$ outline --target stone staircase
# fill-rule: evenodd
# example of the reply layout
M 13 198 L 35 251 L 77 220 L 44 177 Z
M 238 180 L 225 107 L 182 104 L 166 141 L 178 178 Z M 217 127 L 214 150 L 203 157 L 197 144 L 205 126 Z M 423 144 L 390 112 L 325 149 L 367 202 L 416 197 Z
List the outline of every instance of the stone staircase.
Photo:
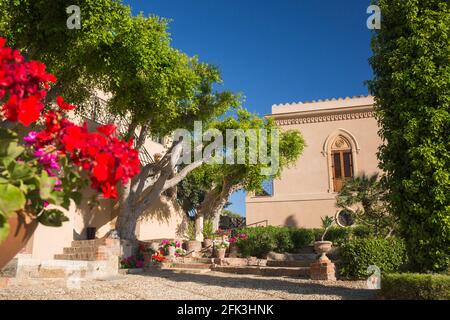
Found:
M 111 251 L 110 244 L 106 244 L 108 239 L 97 239 L 93 240 L 78 240 L 72 241 L 71 247 L 67 247 L 63 248 L 63 253 L 54 255 L 54 260 L 66 260 L 89 261 L 94 261 L 107 260 L 108 255 Z
M 278 257 L 278 260 L 271 259 L 275 257 L 269 257 L 269 259 L 243 258 L 226 258 L 222 260 L 215 258 L 176 258 L 172 261 L 164 262 L 154 267 L 161 270 L 170 270 L 175 272 L 190 273 L 204 273 L 212 271 L 226 273 L 266 276 L 283 277 L 294 277 L 307 278 L 310 274 L 310 265 L 316 258 L 316 254 L 301 254 L 299 255 L 294 255 Z
M 80 279 L 91 278 L 97 279 L 117 276 L 119 273 L 120 240 L 110 239 L 98 239 L 94 240 L 82 240 L 72 241 L 71 247 L 63 248 L 63 253 L 54 255 L 54 260 L 46 260 L 34 259 L 31 257 L 25 257 L 18 259 L 17 277 L 22 279 L 39 278 L 64 278 L 69 281 L 79 281 Z
M 170 270 L 175 272 L 184 273 L 203 273 L 210 272 L 213 265 L 213 259 L 209 258 L 196 258 L 180 257 L 170 261 L 164 262 L 155 267 L 161 270 Z
M 269 256 L 268 259 L 247 259 L 247 261 L 240 259 L 233 259 L 235 260 L 226 259 L 222 261 L 216 261 L 216 264 L 212 267 L 212 271 L 241 274 L 281 277 L 296 277 L 307 278 L 310 274 L 310 264 L 316 259 L 316 255 L 312 254 L 296 254 L 298 255 Z

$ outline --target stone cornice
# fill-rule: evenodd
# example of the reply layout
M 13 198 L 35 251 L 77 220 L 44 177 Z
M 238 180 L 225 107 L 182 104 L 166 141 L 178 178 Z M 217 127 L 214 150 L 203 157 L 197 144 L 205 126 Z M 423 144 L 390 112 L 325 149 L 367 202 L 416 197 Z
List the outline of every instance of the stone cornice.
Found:
M 347 108 L 340 108 L 316 111 L 299 112 L 270 115 L 267 117 L 273 118 L 278 125 L 291 125 L 311 123 L 315 123 L 335 121 L 361 119 L 374 117 L 373 105 L 363 106 Z

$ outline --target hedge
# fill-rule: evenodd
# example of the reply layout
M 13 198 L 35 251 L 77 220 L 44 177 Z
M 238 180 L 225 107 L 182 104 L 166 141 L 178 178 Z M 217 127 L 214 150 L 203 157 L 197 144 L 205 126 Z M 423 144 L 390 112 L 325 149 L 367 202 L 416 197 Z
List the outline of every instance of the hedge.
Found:
M 340 254 L 341 260 L 339 264 L 340 275 L 344 277 L 362 279 L 368 277 L 367 268 L 371 265 L 376 265 L 384 273 L 399 272 L 407 263 L 406 247 L 403 240 L 396 238 L 383 239 L 375 238 L 369 238 L 365 239 L 356 239 L 345 242 L 340 249 Z
M 450 300 L 450 276 L 441 274 L 431 274 L 396 273 L 392 274 L 383 274 L 382 278 L 380 295 L 386 299 L 411 300 Z
M 315 240 L 319 240 L 323 233 L 323 229 L 310 229 L 268 226 L 267 227 L 255 227 L 243 228 L 238 232 L 248 234 L 248 240 L 239 242 L 238 246 L 241 252 L 245 256 L 256 256 L 262 258 L 266 256 L 271 250 L 280 253 L 294 253 L 305 247 L 313 244 Z M 331 241 L 336 245 L 340 245 L 350 239 L 356 237 L 367 237 L 370 233 L 367 227 L 344 228 L 337 227 L 329 229 L 324 240 Z

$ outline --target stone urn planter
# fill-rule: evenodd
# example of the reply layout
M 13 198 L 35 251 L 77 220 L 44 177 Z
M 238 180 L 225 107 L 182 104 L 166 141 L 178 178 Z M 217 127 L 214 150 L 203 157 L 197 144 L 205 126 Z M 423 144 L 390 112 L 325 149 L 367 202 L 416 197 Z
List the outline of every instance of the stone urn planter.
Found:
M 199 241 L 194 240 L 190 240 L 186 242 L 186 248 L 187 252 L 197 252 L 201 251 L 202 247 L 202 243 Z
M 316 241 L 314 244 L 314 249 L 316 253 L 320 255 L 319 260 L 329 260 L 325 253 L 327 253 L 331 250 L 332 246 L 332 242 L 328 241 Z
M 8 221 L 10 227 L 8 236 L 0 245 L 0 270 L 12 259 L 16 256 L 27 243 L 35 231 L 38 225 L 38 221 L 34 215 L 21 211 L 11 216 Z
M 219 259 L 224 259 L 226 254 L 226 250 L 228 249 L 225 248 L 217 248 L 215 249 L 216 257 Z

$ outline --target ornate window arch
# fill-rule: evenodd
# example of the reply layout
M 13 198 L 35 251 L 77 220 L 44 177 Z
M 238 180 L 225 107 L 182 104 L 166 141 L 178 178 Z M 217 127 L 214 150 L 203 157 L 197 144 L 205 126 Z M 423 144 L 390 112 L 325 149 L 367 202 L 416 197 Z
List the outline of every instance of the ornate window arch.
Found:
M 330 193 L 339 191 L 343 183 L 354 176 L 358 171 L 357 155 L 360 149 L 359 145 L 355 137 L 348 131 L 344 129 L 338 129 L 328 136 L 324 143 L 322 154 L 327 157 L 329 185 L 328 192 Z

